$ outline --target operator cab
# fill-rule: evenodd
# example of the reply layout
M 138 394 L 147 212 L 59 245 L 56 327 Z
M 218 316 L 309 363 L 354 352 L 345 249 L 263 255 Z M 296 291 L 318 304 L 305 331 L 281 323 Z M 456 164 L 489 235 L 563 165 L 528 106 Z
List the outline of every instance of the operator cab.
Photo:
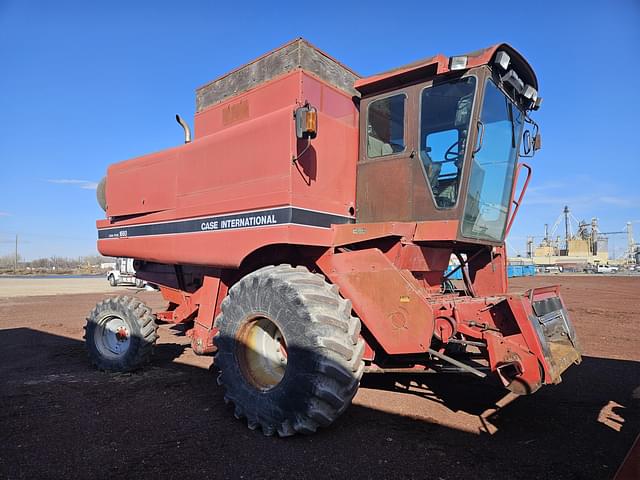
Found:
M 528 117 L 528 111 L 537 109 L 541 101 L 537 94 L 537 81 L 532 69 L 520 54 L 504 44 L 466 55 L 448 58 L 441 55 L 386 73 L 359 80 L 355 85 L 362 95 L 361 106 L 361 132 L 357 182 L 358 223 L 395 221 L 418 222 L 457 222 L 457 232 L 454 238 L 441 239 L 484 244 L 502 244 L 512 203 L 518 156 L 531 156 L 539 144 L 538 126 Z

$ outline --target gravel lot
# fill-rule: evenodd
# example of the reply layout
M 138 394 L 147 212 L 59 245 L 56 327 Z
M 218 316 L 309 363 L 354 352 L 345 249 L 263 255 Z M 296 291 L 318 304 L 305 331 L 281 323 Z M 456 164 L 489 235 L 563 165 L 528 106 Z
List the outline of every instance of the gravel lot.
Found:
M 583 364 L 570 368 L 561 384 L 544 388 L 531 397 L 512 397 L 493 385 L 471 377 L 439 375 L 366 376 L 351 408 L 332 426 L 311 437 L 269 438 L 248 430 L 243 422 L 235 420 L 216 383 L 211 357 L 195 357 L 179 327 L 163 325 L 153 365 L 136 374 L 108 374 L 93 370 L 88 364 L 82 341 L 84 318 L 93 305 L 107 294 L 139 292 L 133 289 L 93 285 L 94 280 L 25 280 L 10 286 L 0 279 L 0 474 L 0 478 L 112 478 L 117 475 L 162 478 L 284 478 L 462 478 L 538 478 L 611 479 L 640 429 L 640 277 L 592 276 L 538 277 L 512 280 L 512 289 L 518 292 L 535 285 L 560 283 L 585 352 Z M 137 295 L 156 310 L 164 306 L 158 293 L 142 291 Z M 36 296 L 21 296 L 18 290 L 40 293 Z
M 30 278 L 0 277 L 0 298 L 7 297 L 17 297 L 70 294 L 81 293 L 104 293 L 113 291 L 113 287 L 110 287 L 105 277 L 83 278 L 68 278 L 64 277 L 56 278 Z

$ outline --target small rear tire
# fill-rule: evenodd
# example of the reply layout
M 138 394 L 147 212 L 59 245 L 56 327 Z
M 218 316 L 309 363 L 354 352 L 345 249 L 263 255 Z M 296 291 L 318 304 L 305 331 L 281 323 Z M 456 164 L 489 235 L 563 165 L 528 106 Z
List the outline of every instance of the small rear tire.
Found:
M 221 305 L 221 313 L 214 322 L 217 329 L 215 362 L 221 373 L 217 382 L 225 388 L 225 402 L 234 404 L 236 418 L 246 418 L 250 429 L 260 428 L 265 435 L 289 436 L 298 433 L 309 434 L 334 422 L 346 409 L 357 391 L 364 369 L 363 355 L 365 342 L 360 337 L 360 320 L 352 315 L 351 302 L 341 297 L 336 286 L 329 284 L 322 275 L 310 273 L 306 268 L 281 265 L 265 267 L 244 277 L 232 287 Z
M 106 299 L 98 303 L 86 319 L 85 334 L 84 339 L 90 361 L 98 368 L 102 370 L 118 372 L 126 372 L 136 370 L 150 361 L 154 345 L 157 338 L 157 326 L 150 308 L 137 299 L 127 296 L 120 296 Z

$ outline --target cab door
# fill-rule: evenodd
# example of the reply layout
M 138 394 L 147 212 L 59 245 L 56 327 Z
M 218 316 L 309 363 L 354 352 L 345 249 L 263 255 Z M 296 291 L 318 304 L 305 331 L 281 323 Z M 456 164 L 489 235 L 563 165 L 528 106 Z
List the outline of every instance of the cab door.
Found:
M 357 168 L 357 222 L 362 223 L 389 221 L 410 221 L 413 215 L 412 198 L 413 185 L 418 174 L 422 176 L 421 172 L 415 168 L 417 157 L 414 132 L 416 127 L 415 114 L 415 102 L 409 89 L 401 89 L 363 99 L 361 104 L 359 161 Z

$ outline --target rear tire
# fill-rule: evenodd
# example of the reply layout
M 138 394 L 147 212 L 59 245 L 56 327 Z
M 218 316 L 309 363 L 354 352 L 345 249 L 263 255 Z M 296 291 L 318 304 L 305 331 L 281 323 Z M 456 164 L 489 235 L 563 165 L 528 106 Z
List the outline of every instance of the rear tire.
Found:
M 215 340 L 216 347 L 215 362 L 221 372 L 217 382 L 225 388 L 225 401 L 235 404 L 235 418 L 246 418 L 250 430 L 260 427 L 265 435 L 289 436 L 298 433 L 313 434 L 318 428 L 328 426 L 346 410 L 357 390 L 364 368 L 363 356 L 364 342 L 360 337 L 360 320 L 351 315 L 351 301 L 341 298 L 336 287 L 328 283 L 322 275 L 310 273 L 306 268 L 282 265 L 265 267 L 244 277 L 230 289 L 221 306 L 221 313 L 214 324 L 219 330 Z
M 85 343 L 90 361 L 99 369 L 109 371 L 125 372 L 135 370 L 149 362 L 157 336 L 157 325 L 149 307 L 137 299 L 126 296 L 120 296 L 100 301 L 89 314 L 85 328 Z
M 113 287 L 117 286 L 117 281 L 113 275 L 109 275 L 108 280 L 110 285 Z

